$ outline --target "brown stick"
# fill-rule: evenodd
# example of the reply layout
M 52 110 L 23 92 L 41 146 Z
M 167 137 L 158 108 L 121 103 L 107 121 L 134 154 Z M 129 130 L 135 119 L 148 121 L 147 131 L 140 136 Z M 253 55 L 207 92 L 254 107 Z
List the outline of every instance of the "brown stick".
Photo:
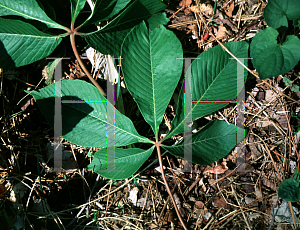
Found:
M 78 62 L 83 70 L 90 80 L 97 88 L 103 96 L 106 96 L 106 93 L 104 91 L 97 82 L 91 75 L 88 70 L 87 70 L 78 53 L 75 42 L 75 32 L 72 32 L 70 35 L 70 39 L 72 48 Z
M 160 149 L 160 142 L 156 143 L 156 145 L 157 150 L 159 162 L 162 176 L 165 186 L 174 206 L 175 210 L 180 221 L 184 229 L 187 230 L 187 227 L 186 227 L 182 218 L 180 214 L 175 201 L 166 179 L 163 167 L 162 159 Z
M 169 202 L 170 198 L 170 197 L 169 195 L 164 205 L 158 218 L 158 223 L 162 222 L 160 221 L 164 211 Z M 175 184 L 171 192 L 173 193 L 177 187 L 177 184 Z M 174 177 L 173 181 L 176 182 L 176 180 Z
M 291 201 L 288 201 L 288 204 L 292 215 L 293 223 L 296 230 L 297 228 L 295 218 L 294 212 L 292 206 Z

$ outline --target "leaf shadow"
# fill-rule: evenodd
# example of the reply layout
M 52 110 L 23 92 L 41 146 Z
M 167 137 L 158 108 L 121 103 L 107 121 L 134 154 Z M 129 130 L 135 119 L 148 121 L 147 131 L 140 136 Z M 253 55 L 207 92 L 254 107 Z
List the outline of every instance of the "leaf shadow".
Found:
M 63 136 L 71 132 L 75 128 L 78 123 L 94 110 L 90 105 L 83 100 L 75 96 L 64 96 L 60 98 L 62 103 L 59 103 L 59 97 L 50 97 L 36 100 L 41 111 L 49 124 L 54 131 L 54 132 L 61 133 Z M 61 115 L 61 118 L 55 116 L 58 116 Z M 56 103 L 54 102 L 56 98 Z
M 0 67 L 6 69 L 12 69 L 16 68 L 15 62 L 13 61 L 11 57 L 7 52 L 4 45 L 3 44 L 1 40 L 0 42 Z

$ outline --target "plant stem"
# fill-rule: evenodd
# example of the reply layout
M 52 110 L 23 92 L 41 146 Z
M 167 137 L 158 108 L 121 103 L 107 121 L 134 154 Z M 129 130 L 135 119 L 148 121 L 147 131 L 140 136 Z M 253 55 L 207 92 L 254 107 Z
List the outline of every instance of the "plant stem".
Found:
M 290 210 L 292 216 L 293 222 L 295 229 L 297 229 L 295 218 L 294 213 L 292 206 L 291 201 L 288 201 L 288 203 Z
M 72 48 L 78 62 L 83 70 L 90 80 L 97 88 L 103 96 L 106 96 L 106 94 L 99 84 L 97 82 L 91 75 L 88 70 L 87 70 L 78 53 L 75 42 L 75 32 L 72 32 L 70 35 L 70 39 Z
M 68 32 L 68 33 L 72 33 L 71 32 L 70 28 L 69 28 L 62 26 L 64 27 L 60 28 Z
M 166 179 L 163 167 L 162 159 L 161 154 L 160 148 L 160 144 L 159 142 L 156 146 L 157 149 L 159 162 L 162 176 L 165 186 L 174 206 L 175 210 L 180 221 L 184 229 L 187 230 L 187 227 L 186 227 L 184 222 L 180 214 L 175 201 Z

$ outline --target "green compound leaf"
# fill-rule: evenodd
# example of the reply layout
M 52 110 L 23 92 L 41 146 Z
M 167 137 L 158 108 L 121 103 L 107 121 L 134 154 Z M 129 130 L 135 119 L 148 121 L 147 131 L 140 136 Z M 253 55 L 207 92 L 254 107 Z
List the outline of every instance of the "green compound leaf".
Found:
M 145 23 L 141 23 L 139 26 L 135 27 L 133 31 L 127 36 L 122 47 L 122 68 L 126 85 L 129 91 L 132 95 L 138 106 L 146 122 L 151 126 L 156 138 L 158 138 L 158 134 L 159 126 L 162 120 L 165 110 L 178 83 L 182 71 L 183 59 L 178 59 L 178 57 L 182 57 L 183 53 L 181 45 L 175 34 L 168 30 L 163 26 L 152 31 L 149 31 Z
M 62 28 L 64 27 L 54 21 L 48 17 L 46 13 L 41 9 L 38 3 L 34 0 L 25 0 L 27 1 L 21 0 L 1 0 L 0 5 L 0 16 L 4 16 L 11 15 L 20 16 L 27 19 L 36 20 L 41 22 L 45 24 L 50 28 Z
M 66 100 L 73 103 L 66 103 L 62 102 L 61 106 L 62 122 L 62 137 L 75 144 L 87 147 L 107 147 L 107 126 L 114 126 L 115 142 L 116 147 L 139 142 L 145 142 L 152 143 L 150 140 L 138 134 L 131 120 L 122 114 L 117 110 L 115 110 L 115 124 L 108 123 L 107 118 L 107 103 L 112 106 L 103 95 L 99 92 L 97 88 L 87 82 L 80 80 L 64 80 L 59 82 L 61 83 L 61 99 L 62 101 Z M 54 129 L 54 112 L 55 98 L 55 83 L 43 88 L 38 91 L 33 91 L 31 94 L 37 102 L 43 114 L 50 125 Z M 81 101 L 84 103 L 77 103 Z
M 153 152 L 154 146 L 147 150 L 136 148 L 127 149 L 115 148 L 115 157 L 114 161 L 107 162 L 107 149 L 101 149 L 95 153 L 92 162 L 87 166 L 88 170 L 91 170 L 97 173 L 106 178 L 114 180 L 119 180 L 128 178 L 132 176 L 144 163 L 150 156 Z M 109 167 L 115 166 L 115 171 L 119 170 L 122 172 L 99 172 L 99 170 L 107 170 L 107 164 L 111 165 Z
M 299 91 L 299 87 L 300 86 L 296 85 L 292 87 L 291 86 L 291 91 L 295 92 L 295 93 Z
M 71 15 L 72 23 L 74 24 L 78 15 L 83 8 L 84 8 L 86 1 L 87 0 L 70 0 L 71 4 Z
M 153 15 L 147 20 L 147 24 L 149 28 L 150 31 L 151 29 L 151 31 L 155 29 L 156 28 L 157 28 L 161 25 L 166 25 L 169 21 L 170 20 L 166 15 L 166 13 L 158 13 Z
M 292 202 L 298 202 L 300 199 L 300 191 L 299 182 L 291 178 L 283 181 L 280 185 L 278 191 L 278 196 L 282 199 Z
M 283 77 L 283 81 L 285 84 L 287 86 L 293 83 L 292 82 L 288 77 Z
M 119 13 L 122 9 L 126 7 L 126 5 L 131 1 L 129 0 L 95 0 L 94 7 L 91 14 L 84 24 L 85 25 L 95 24 L 99 22 L 101 22 L 110 18 L 114 16 Z
M 237 139 L 236 135 L 237 129 L 242 129 L 232 124 L 228 125 L 225 121 L 215 120 L 210 122 L 204 127 L 196 133 L 192 135 L 192 140 L 189 146 L 192 152 L 192 162 L 196 164 L 203 165 L 208 165 L 228 155 L 230 152 L 243 138 Z M 185 145 L 183 139 L 181 142 L 173 146 L 161 146 L 168 151 L 173 155 L 179 157 L 184 158 L 184 151 Z
M 255 67 L 259 74 L 261 79 L 271 78 L 279 75 L 284 74 L 292 69 L 299 62 L 300 58 L 300 39 L 293 35 L 287 36 L 286 40 L 282 45 L 278 44 L 276 39 L 279 33 L 274 29 L 269 27 L 256 34 L 252 41 L 250 48 L 250 52 L 252 59 L 253 66 Z
M 280 28 L 281 26 L 284 27 L 288 27 L 288 20 L 295 20 L 300 19 L 300 1 L 298 0 L 269 0 L 267 5 L 264 9 L 264 17 L 268 25 L 276 29 Z
M 184 132 L 184 124 L 187 119 L 188 121 L 188 115 L 193 120 L 195 120 L 220 109 L 229 104 L 227 103 L 216 103 L 214 102 L 229 100 L 234 100 L 242 88 L 237 89 L 237 80 L 244 80 L 244 74 L 237 76 L 237 61 L 231 58 L 231 56 L 219 46 L 216 46 L 201 54 L 192 63 L 191 71 L 192 73 L 192 102 L 192 112 L 185 114 L 185 101 L 184 86 L 183 84 L 179 95 L 179 99 L 175 117 L 172 122 L 172 128 L 171 130 L 164 139 L 169 138 L 177 134 Z M 224 44 L 234 56 L 241 58 L 248 58 L 248 42 L 244 41 L 239 41 L 237 42 L 232 42 Z M 247 59 L 245 59 L 244 63 L 247 67 Z
M 29 64 L 45 57 L 52 53 L 57 46 L 58 46 L 62 39 L 60 36 L 53 36 L 42 32 L 38 30 L 33 26 L 29 24 L 22 21 L 16 20 L 6 19 L 0 18 L 0 68 L 10 69 Z
M 98 31 L 86 34 L 84 36 L 88 44 L 95 49 L 100 52 L 104 54 L 109 54 L 114 57 L 120 57 L 121 48 L 123 41 L 127 35 L 133 28 L 144 20 L 148 19 L 152 15 L 165 9 L 166 5 L 160 1 L 156 0 L 136 0 L 125 9 L 124 11 L 108 24 Z

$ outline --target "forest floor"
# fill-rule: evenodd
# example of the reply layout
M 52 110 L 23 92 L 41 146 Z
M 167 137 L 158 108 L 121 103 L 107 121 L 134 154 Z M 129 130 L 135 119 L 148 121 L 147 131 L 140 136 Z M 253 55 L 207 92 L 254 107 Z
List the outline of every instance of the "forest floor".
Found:
M 54 134 L 33 99 L 23 91 L 45 86 L 41 71 L 47 64 L 40 62 L 11 71 L 1 71 L 1 117 L 0 121 L 2 129 L 0 155 L 0 217 L 1 229 L 82 229 L 182 229 L 162 180 L 156 155 L 151 157 L 132 178 L 126 180 L 112 181 L 86 169 L 91 160 L 91 156 L 97 149 L 78 146 L 63 140 L 63 165 L 66 173 L 56 173 L 52 171 Z M 300 64 L 284 75 L 266 80 L 267 84 L 249 74 L 246 84 L 245 109 L 245 127 L 248 131 L 243 148 L 237 147 L 225 158 L 208 166 L 192 165 L 192 173 L 183 172 L 184 161 L 167 153 L 163 153 L 163 163 L 168 181 L 181 214 L 189 229 L 232 229 L 278 229 L 293 229 L 295 223 L 299 222 L 300 202 L 293 202 L 295 218 L 294 221 L 287 202 L 279 198 L 277 194 L 278 188 L 282 181 L 293 176 L 295 168 L 299 167 L 298 154 L 300 135 L 300 91 L 292 90 L 293 86 L 300 85 Z M 236 1 L 228 0 L 216 1 L 200 1 L 202 14 L 216 38 L 223 43 L 250 39 L 267 26 L 262 15 L 267 2 L 262 0 Z M 194 1 L 188 0 L 177 1 L 170 0 L 168 7 L 165 11 L 170 19 L 167 27 L 175 33 L 182 43 L 185 56 L 195 57 L 204 51 L 219 44 L 206 31 Z M 206 117 L 207 120 L 218 118 L 233 123 L 237 112 L 233 104 L 219 111 Z M 74 58 L 63 62 L 64 73 L 71 78 L 85 78 Z M 172 121 L 172 109 L 166 111 L 166 124 Z M 286 77 L 293 82 L 286 86 Z M 238 152 L 243 154 L 237 159 Z

